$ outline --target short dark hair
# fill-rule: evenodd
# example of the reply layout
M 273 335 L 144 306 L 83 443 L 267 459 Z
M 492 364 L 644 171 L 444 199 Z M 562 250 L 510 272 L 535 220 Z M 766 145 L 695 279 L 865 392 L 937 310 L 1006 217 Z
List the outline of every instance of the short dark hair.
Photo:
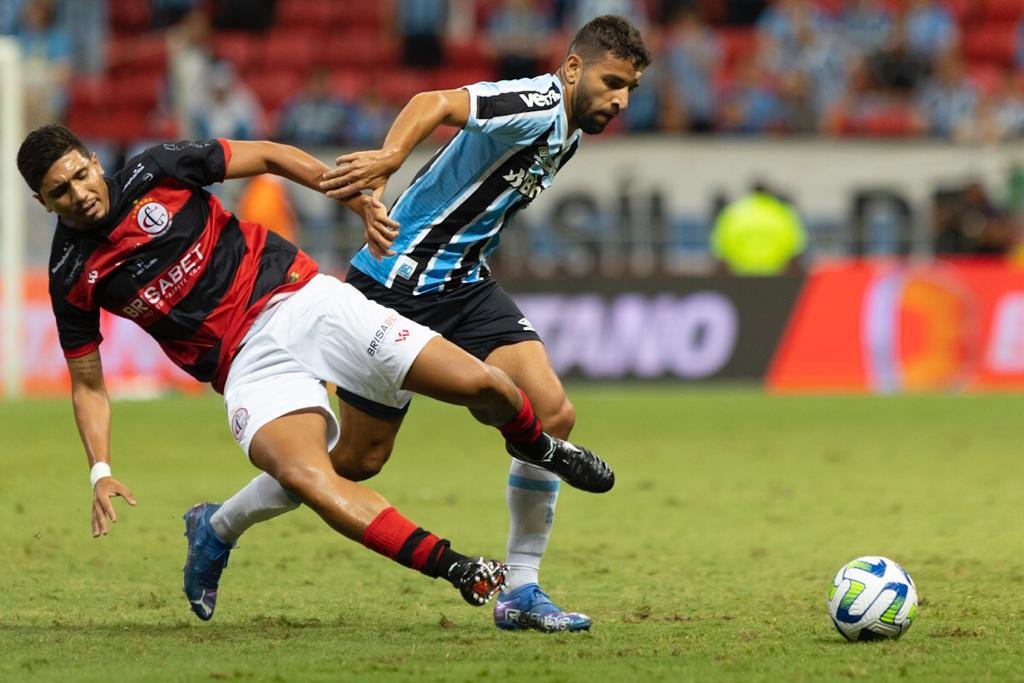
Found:
M 650 65 L 652 59 L 650 51 L 645 45 L 638 29 L 625 18 L 617 15 L 605 15 L 594 18 L 578 30 L 569 48 L 569 53 L 577 53 L 586 60 L 602 58 L 609 51 L 617 58 L 630 60 L 637 69 L 643 69 Z
M 33 192 L 38 193 L 44 176 L 55 162 L 73 150 L 77 150 L 84 156 L 90 156 L 89 150 L 75 134 L 63 125 L 57 124 L 47 124 L 34 130 L 26 136 L 19 149 L 17 156 L 17 167 L 22 176 Z

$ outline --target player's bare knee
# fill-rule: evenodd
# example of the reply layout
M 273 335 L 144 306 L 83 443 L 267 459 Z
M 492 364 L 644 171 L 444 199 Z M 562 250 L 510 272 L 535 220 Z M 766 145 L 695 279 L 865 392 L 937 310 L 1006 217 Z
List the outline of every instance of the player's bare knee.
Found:
M 325 490 L 325 472 L 317 468 L 301 464 L 282 463 L 277 469 L 273 476 L 277 479 L 282 487 L 298 496 L 304 502 L 311 503 L 319 492 Z
M 338 474 L 352 481 L 363 481 L 372 478 L 380 472 L 390 456 L 391 450 L 389 449 L 367 453 L 364 457 L 343 463 L 340 467 L 336 465 L 335 469 Z
M 380 472 L 390 457 L 393 446 L 393 439 L 376 442 L 368 446 L 361 445 L 358 452 L 351 447 L 337 448 L 331 452 L 331 459 L 335 472 L 339 475 L 351 481 L 363 481 L 371 478 Z
M 510 381 L 502 371 L 495 367 L 480 363 L 474 365 L 473 369 L 460 375 L 461 389 L 465 397 L 466 405 L 475 413 L 479 412 L 488 413 L 498 411 L 507 404 L 508 385 Z
M 471 409 L 478 419 L 488 424 L 501 424 L 514 417 L 516 410 L 513 402 L 517 396 L 518 390 L 511 378 L 502 370 L 494 366 L 484 365 L 486 372 L 477 387 L 475 403 Z
M 565 396 L 555 410 L 545 413 L 540 416 L 541 421 L 546 432 L 559 438 L 568 438 L 575 425 L 576 417 L 576 413 L 574 405 Z

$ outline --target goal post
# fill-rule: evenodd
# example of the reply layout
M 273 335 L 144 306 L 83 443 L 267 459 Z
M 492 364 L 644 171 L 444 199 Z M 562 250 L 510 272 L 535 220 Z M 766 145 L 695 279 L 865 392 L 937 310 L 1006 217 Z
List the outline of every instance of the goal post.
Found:
M 14 39 L 0 36 L 0 269 L 2 273 L 2 342 L 4 396 L 9 399 L 21 396 L 23 383 L 24 299 L 25 233 L 26 229 L 25 195 L 16 166 L 17 150 L 24 132 L 24 114 L 19 47 Z

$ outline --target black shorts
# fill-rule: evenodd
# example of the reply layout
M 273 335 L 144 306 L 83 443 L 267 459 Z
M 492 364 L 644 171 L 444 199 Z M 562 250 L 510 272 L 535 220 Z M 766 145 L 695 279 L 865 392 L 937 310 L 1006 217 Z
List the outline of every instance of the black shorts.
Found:
M 453 343 L 482 361 L 495 349 L 502 345 L 541 339 L 511 297 L 492 279 L 459 287 L 453 291 L 415 296 L 393 291 L 357 269 L 351 267 L 345 280 L 368 298 L 434 330 Z M 399 410 L 370 401 L 339 388 L 337 393 L 345 402 L 376 417 L 390 420 L 405 414 L 407 407 Z

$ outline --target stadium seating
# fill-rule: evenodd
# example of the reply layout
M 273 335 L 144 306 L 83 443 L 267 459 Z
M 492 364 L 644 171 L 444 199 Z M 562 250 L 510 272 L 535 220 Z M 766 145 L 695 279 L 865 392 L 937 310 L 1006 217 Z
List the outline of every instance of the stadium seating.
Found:
M 412 95 L 419 91 L 430 87 L 430 80 L 431 74 L 425 74 L 418 70 L 410 69 L 394 69 L 389 71 L 386 78 L 378 79 L 376 84 L 378 92 L 384 101 L 397 106 L 403 105 Z
M 972 26 L 970 31 L 966 32 L 962 39 L 962 51 L 965 59 L 971 64 L 990 63 L 1005 67 L 1010 67 L 1015 63 L 1017 47 L 1017 31 L 1016 26 L 1007 24 L 1002 21 L 991 21 Z
M 221 32 L 214 42 L 214 52 L 217 58 L 231 62 L 240 73 L 247 70 L 251 64 L 255 62 L 259 54 L 257 49 L 256 42 L 250 34 L 242 32 Z
M 431 78 L 429 87 L 437 89 L 451 89 L 478 82 L 493 79 L 494 75 L 493 69 L 485 65 L 451 68 L 440 70 Z M 415 94 L 416 89 L 408 95 Z M 418 89 L 423 89 L 421 85 Z
M 68 125 L 78 133 L 83 139 L 109 141 L 127 146 L 147 137 L 148 131 L 147 119 L 149 113 L 144 110 L 73 109 L 68 116 Z
M 272 115 L 292 96 L 299 91 L 302 85 L 302 74 L 293 69 L 285 67 L 252 70 L 243 75 L 245 82 L 259 99 L 266 112 Z
M 166 69 L 167 51 L 167 42 L 164 36 L 157 33 L 150 32 L 134 36 L 127 36 L 111 40 L 107 47 L 107 60 L 108 68 L 112 71 L 130 71 L 135 73 L 146 72 L 162 72 Z
M 271 31 L 260 43 L 257 51 L 259 64 L 264 68 L 274 68 L 282 70 L 289 70 L 301 73 L 309 70 L 319 57 L 318 52 L 322 51 L 324 44 L 322 30 L 315 28 L 282 28 Z
M 278 25 L 284 27 L 298 27 L 321 28 L 333 25 L 335 16 L 334 6 L 343 4 L 339 2 L 309 2 L 305 0 L 279 0 L 276 15 Z
M 151 3 L 147 0 L 117 0 L 109 4 L 111 26 L 116 36 L 129 35 L 138 35 L 149 30 L 151 15 Z
M 345 97 L 357 99 L 371 83 L 388 102 L 401 104 L 417 91 L 427 87 L 447 88 L 494 77 L 494 62 L 486 52 L 483 32 L 455 39 L 445 45 L 445 65 L 428 73 L 399 66 L 398 41 L 392 36 L 385 4 L 366 0 L 278 0 L 275 25 L 263 34 L 235 31 L 217 31 L 212 42 L 215 57 L 231 62 L 255 91 L 272 119 L 281 105 L 302 85 L 312 66 L 322 65 L 330 68 L 332 88 Z M 133 113 L 127 130 L 136 130 L 155 109 L 166 73 L 167 49 L 164 34 L 150 30 L 151 0 L 120 0 L 110 3 L 112 38 L 108 47 L 108 76 L 74 83 L 69 97 L 71 117 L 95 130 L 113 130 L 107 110 L 113 103 Z M 960 25 L 962 53 L 971 79 L 982 93 L 996 93 L 1008 69 L 1017 69 L 1018 28 L 1024 17 L 1024 0 L 944 0 Z M 731 83 L 737 66 L 757 54 L 758 36 L 755 26 L 716 26 L 723 53 L 715 84 L 720 93 Z M 905 115 L 889 112 L 870 117 L 854 126 L 856 134 L 889 136 L 907 132 Z M 709 19 L 723 21 L 728 13 L 724 0 L 705 0 L 700 3 Z M 483 28 L 490 13 L 499 5 L 498 0 L 477 0 L 477 24 Z M 552 38 L 550 68 L 556 67 L 568 36 L 563 31 Z M 847 7 L 843 0 L 817 0 L 818 7 L 835 18 Z M 115 138 L 125 138 L 122 128 L 117 128 Z M 893 9 L 903 0 L 888 0 Z
M 162 73 L 153 74 L 148 72 L 141 72 L 136 74 L 127 73 L 109 78 L 105 87 L 105 99 L 110 105 L 119 109 L 134 109 L 151 111 L 156 105 L 164 85 L 164 79 Z
M 863 119 L 860 124 L 860 133 L 871 137 L 902 137 L 912 133 L 910 114 L 905 107 L 890 107 Z
M 996 65 L 989 63 L 979 63 L 968 66 L 968 75 L 972 83 L 982 97 L 988 96 L 997 92 L 1000 88 L 1004 78 L 1005 70 Z
M 335 27 L 346 30 L 359 29 L 371 34 L 379 40 L 385 32 L 383 25 L 385 18 L 381 2 L 371 2 L 364 0 L 336 0 L 332 3 L 323 3 L 332 5 L 334 13 L 332 22 Z
M 1024 0 L 984 0 L 978 3 L 981 7 L 981 13 L 985 21 L 992 22 L 1017 23 L 1024 15 Z
M 973 20 L 978 14 L 978 7 L 980 3 L 976 0 L 948 0 L 945 4 L 953 14 L 960 26 L 963 27 Z
M 723 61 L 725 66 L 730 69 L 754 53 L 757 49 L 758 37 L 754 29 L 745 27 L 737 28 L 723 28 L 718 31 L 719 38 L 723 53 Z
M 359 30 L 347 30 L 343 31 L 331 32 L 326 44 L 326 56 L 330 65 L 343 68 L 357 67 L 377 70 L 388 68 L 397 61 L 394 47 L 381 41 L 380 37 L 374 34 Z
M 449 41 L 445 47 L 446 68 L 454 69 L 467 68 L 491 67 L 492 61 L 485 51 L 483 45 L 483 40 L 477 36 L 455 41 Z
M 331 74 L 330 81 L 330 86 L 332 90 L 347 99 L 354 100 L 366 91 L 368 85 L 373 80 L 374 76 L 365 70 L 356 68 L 349 69 L 334 69 Z

